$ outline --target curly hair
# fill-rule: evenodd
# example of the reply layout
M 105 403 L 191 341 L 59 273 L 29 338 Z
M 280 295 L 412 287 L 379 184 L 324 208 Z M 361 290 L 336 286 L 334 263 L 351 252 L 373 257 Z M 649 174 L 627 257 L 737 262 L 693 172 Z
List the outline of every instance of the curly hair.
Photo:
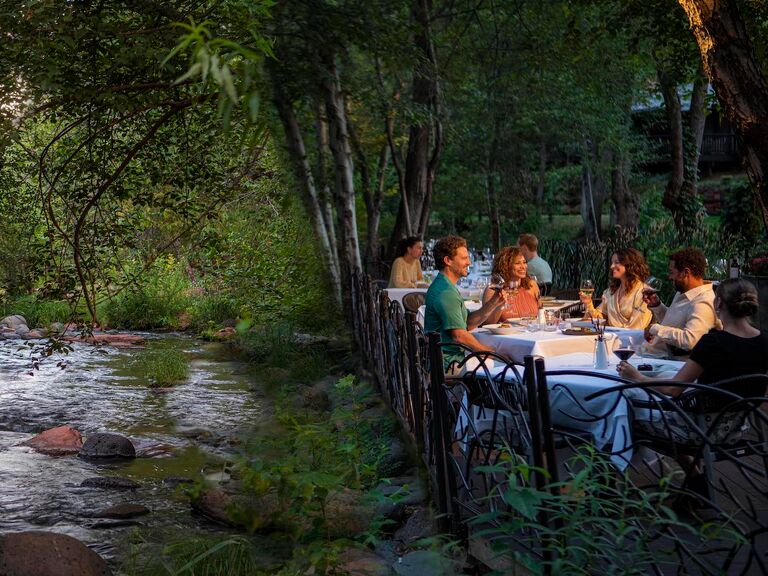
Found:
M 687 268 L 694 277 L 699 278 L 703 278 L 706 272 L 707 264 L 704 254 L 699 250 L 695 248 L 684 248 L 670 255 L 669 260 L 674 262 L 675 268 L 680 271 Z
M 523 256 L 522 252 L 518 246 L 507 246 L 498 251 L 494 258 L 492 268 L 492 274 L 499 274 L 508 282 L 514 275 L 512 271 L 515 259 L 519 256 Z M 532 279 L 527 275 L 519 281 L 524 289 L 529 289 L 532 284 Z
M 720 283 L 716 290 L 716 296 L 720 298 L 728 311 L 733 317 L 738 318 L 753 316 L 759 309 L 757 290 L 751 282 L 741 278 L 735 278 L 726 280 Z
M 618 250 L 614 253 L 617 257 L 619 263 L 625 267 L 625 276 L 629 287 L 633 286 L 638 282 L 644 282 L 646 278 L 650 276 L 650 270 L 642 253 L 633 248 L 623 248 Z M 621 281 L 612 277 L 609 285 L 611 293 L 615 293 L 621 285 Z
M 459 236 L 446 236 L 437 241 L 433 249 L 433 256 L 435 264 L 438 270 L 443 270 L 446 266 L 444 259 L 445 257 L 452 258 L 456 255 L 457 250 L 461 247 L 467 247 L 467 243 L 465 239 Z

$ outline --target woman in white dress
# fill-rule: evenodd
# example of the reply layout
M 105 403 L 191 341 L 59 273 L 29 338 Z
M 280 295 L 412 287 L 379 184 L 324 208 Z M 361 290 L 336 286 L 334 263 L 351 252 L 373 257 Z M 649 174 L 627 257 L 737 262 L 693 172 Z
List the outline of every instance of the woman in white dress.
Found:
M 636 329 L 644 329 L 651 323 L 652 315 L 643 301 L 642 291 L 644 286 L 644 281 L 650 274 L 645 258 L 639 251 L 633 248 L 623 248 L 612 255 L 610 268 L 611 278 L 608 288 L 603 292 L 602 299 L 598 307 L 594 307 L 591 296 L 580 292 L 580 299 L 584 303 L 586 312 L 591 318 L 606 319 L 609 326 Z

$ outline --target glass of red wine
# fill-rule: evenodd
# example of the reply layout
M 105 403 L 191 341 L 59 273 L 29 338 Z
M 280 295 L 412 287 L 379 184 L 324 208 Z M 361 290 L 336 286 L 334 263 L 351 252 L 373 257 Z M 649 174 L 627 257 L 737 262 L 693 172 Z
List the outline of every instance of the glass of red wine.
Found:
M 613 350 L 613 353 L 622 361 L 626 361 L 630 358 L 635 354 L 635 350 L 628 348 L 618 348 Z

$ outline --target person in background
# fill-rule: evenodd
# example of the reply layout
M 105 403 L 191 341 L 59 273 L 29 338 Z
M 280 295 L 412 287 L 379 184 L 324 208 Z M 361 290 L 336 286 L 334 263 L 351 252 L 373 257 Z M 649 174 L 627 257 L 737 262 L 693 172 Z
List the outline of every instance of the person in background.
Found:
M 646 338 L 649 342 L 645 345 L 646 352 L 653 356 L 675 358 L 686 357 L 702 337 L 718 324 L 714 306 L 715 295 L 711 284 L 705 283 L 706 260 L 702 251 L 692 248 L 686 248 L 669 255 L 669 279 L 673 282 L 676 293 L 669 307 L 663 304 L 656 293 L 647 289 L 643 290 L 643 299 L 653 314 L 653 322 L 646 330 Z
M 449 236 L 439 239 L 433 248 L 434 260 L 440 272 L 427 290 L 424 327 L 425 332 L 440 332 L 441 342 L 454 342 L 462 344 L 477 352 L 492 352 L 492 349 L 480 343 L 470 332 L 484 322 L 488 316 L 497 314 L 505 302 L 501 294 L 497 290 L 479 309 L 469 314 L 456 284 L 460 278 L 467 276 L 470 262 L 466 241 L 458 236 Z M 459 346 L 447 346 L 442 349 L 446 368 L 453 362 L 460 362 L 464 356 L 464 351 Z
M 402 239 L 398 244 L 396 252 L 396 257 L 392 265 L 390 278 L 388 288 L 416 288 L 423 284 L 423 275 L 420 262 L 420 258 L 423 252 L 423 242 L 418 236 L 412 236 Z
M 536 236 L 532 234 L 521 234 L 518 239 L 518 245 L 528 265 L 528 274 L 535 277 L 537 282 L 543 290 L 546 295 L 551 287 L 553 276 L 550 265 L 542 258 L 538 254 L 538 240 Z
M 512 281 L 520 282 L 516 295 L 510 295 L 504 308 L 500 309 L 496 314 L 489 315 L 485 322 L 492 323 L 499 322 L 503 319 L 513 317 L 525 317 L 536 316 L 538 312 L 539 288 L 527 274 L 528 265 L 521 249 L 516 246 L 509 246 L 501 249 L 494 258 L 493 263 L 492 274 L 501 276 L 507 284 Z M 484 291 L 483 298 L 484 303 L 494 297 L 496 292 L 491 286 Z
M 585 307 L 586 314 L 593 318 L 606 319 L 609 326 L 636 329 L 644 329 L 651 323 L 652 315 L 643 299 L 644 280 L 648 277 L 650 273 L 644 257 L 639 251 L 633 248 L 623 248 L 612 255 L 610 269 L 611 279 L 608 288 L 604 291 L 600 305 L 595 309 L 591 297 L 580 292 L 580 298 Z

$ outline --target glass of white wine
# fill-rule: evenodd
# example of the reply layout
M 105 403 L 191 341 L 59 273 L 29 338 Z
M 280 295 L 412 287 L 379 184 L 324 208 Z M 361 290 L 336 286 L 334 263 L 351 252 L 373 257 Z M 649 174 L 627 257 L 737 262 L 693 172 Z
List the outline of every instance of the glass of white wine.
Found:
M 580 292 L 586 296 L 592 298 L 594 291 L 594 285 L 591 279 L 584 279 L 581 283 L 580 288 Z

